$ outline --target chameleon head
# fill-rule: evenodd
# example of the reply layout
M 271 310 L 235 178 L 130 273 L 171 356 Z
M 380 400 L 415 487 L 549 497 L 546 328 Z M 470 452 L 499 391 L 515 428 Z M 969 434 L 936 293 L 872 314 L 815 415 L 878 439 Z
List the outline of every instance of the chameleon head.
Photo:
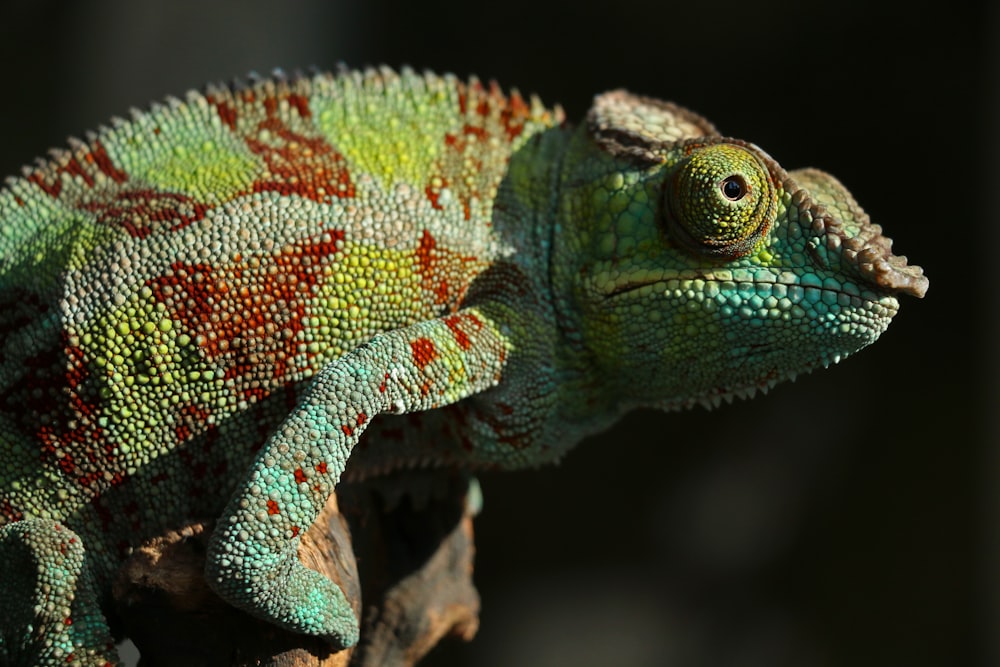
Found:
M 672 105 L 619 92 L 599 96 L 573 150 L 589 151 L 590 160 L 572 154 L 559 208 L 563 226 L 578 257 L 572 272 L 555 276 L 567 282 L 581 317 L 579 336 L 588 355 L 596 359 L 605 376 L 618 378 L 608 388 L 626 404 L 651 404 L 674 409 L 698 402 L 713 406 L 725 397 L 747 395 L 802 372 L 836 362 L 875 341 L 897 312 L 899 293 L 922 297 L 929 285 L 920 268 L 891 253 L 891 244 L 836 178 L 813 168 L 787 172 L 755 145 L 722 137 L 704 119 Z

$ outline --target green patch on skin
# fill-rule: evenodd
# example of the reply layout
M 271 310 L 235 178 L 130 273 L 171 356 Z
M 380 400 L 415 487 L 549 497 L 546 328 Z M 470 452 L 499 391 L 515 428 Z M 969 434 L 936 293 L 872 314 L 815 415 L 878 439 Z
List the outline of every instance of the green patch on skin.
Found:
M 429 316 L 417 308 L 424 302 L 418 299 L 420 279 L 413 269 L 414 259 L 413 252 L 381 248 L 373 244 L 344 241 L 330 269 L 330 279 L 319 282 L 313 298 L 306 305 L 306 326 L 310 331 L 308 337 L 325 342 L 314 351 L 323 354 L 311 363 L 334 359 L 368 338 L 377 330 Z
M 54 200 L 44 214 L 49 222 L 21 244 L 16 246 L 6 257 L 5 280 L 11 284 L 31 285 L 36 283 L 38 276 L 46 275 L 46 268 L 56 262 L 70 270 L 81 269 L 85 267 L 94 249 L 110 244 L 116 235 L 124 236 L 123 230 L 95 222 L 93 217 Z M 22 209 L 24 218 L 39 214 L 36 209 Z
M 165 191 L 179 192 L 192 196 L 204 196 L 209 193 L 219 200 L 227 200 L 249 189 L 255 177 L 262 172 L 263 167 L 254 156 L 230 150 L 213 140 L 185 136 L 179 138 L 169 151 L 159 153 L 144 164 L 140 164 L 134 173 L 139 178 Z
M 180 425 L 173 420 L 180 406 L 196 403 L 209 407 L 218 416 L 235 412 L 235 401 L 229 400 L 222 373 L 204 361 L 198 350 L 195 340 L 176 322 L 170 319 L 163 304 L 157 302 L 150 289 L 142 288 L 121 305 L 110 308 L 84 324 L 77 337 L 91 375 L 95 379 L 101 402 L 98 424 L 119 447 L 146 446 L 147 450 L 137 454 L 144 462 L 168 453 L 177 437 L 168 431 Z M 124 450 L 120 460 L 136 460 Z M 160 432 L 163 437 L 149 437 L 152 432 Z
M 409 84 L 405 88 L 399 80 L 388 82 L 384 100 L 345 92 L 342 99 L 311 100 L 319 129 L 348 161 L 351 172 L 364 172 L 380 180 L 386 190 L 399 183 L 419 185 L 427 181 L 432 174 L 434 165 L 444 151 L 446 133 L 459 131 L 457 114 L 434 112 L 433 108 L 451 104 L 457 109 L 457 103 L 449 97 L 455 91 L 441 82 L 428 82 L 425 89 Z M 345 80 L 342 85 L 348 89 L 350 82 Z M 352 129 L 348 134 L 343 131 L 346 126 Z
M 145 170 L 138 173 L 140 177 L 164 190 L 184 193 L 192 196 L 213 193 L 219 200 L 225 200 L 249 189 L 253 179 L 262 170 L 257 160 L 252 156 L 229 151 L 212 140 L 199 141 L 192 137 L 188 145 L 175 145 L 169 154 L 152 161 Z
M 131 178 L 140 180 L 164 191 L 181 193 L 204 200 L 225 201 L 249 189 L 255 179 L 266 170 L 263 162 L 249 151 L 239 138 L 218 122 L 194 124 L 198 118 L 196 113 L 182 114 L 159 112 L 140 119 L 142 125 L 151 126 L 156 131 L 118 131 L 114 141 L 107 141 L 107 152 L 113 163 L 121 165 Z

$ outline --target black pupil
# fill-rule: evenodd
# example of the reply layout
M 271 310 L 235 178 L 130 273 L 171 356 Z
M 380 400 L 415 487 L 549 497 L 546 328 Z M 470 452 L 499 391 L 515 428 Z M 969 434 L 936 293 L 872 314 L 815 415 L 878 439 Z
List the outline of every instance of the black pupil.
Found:
M 735 201 L 741 199 L 746 193 L 746 188 L 742 179 L 738 176 L 730 176 L 722 182 L 722 190 L 727 199 Z

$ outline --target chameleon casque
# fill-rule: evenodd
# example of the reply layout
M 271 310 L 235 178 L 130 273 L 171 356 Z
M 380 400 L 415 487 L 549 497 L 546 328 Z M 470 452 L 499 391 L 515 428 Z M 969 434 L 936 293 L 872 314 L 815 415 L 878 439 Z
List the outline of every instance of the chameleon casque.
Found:
M 137 111 L 10 178 L 0 193 L 0 525 L 0 663 L 21 665 L 108 665 L 118 661 L 101 608 L 114 572 L 134 544 L 192 516 L 219 516 L 208 554 L 207 579 L 224 600 L 276 624 L 347 647 L 358 640 L 358 622 L 339 587 L 299 562 L 296 547 L 347 467 L 374 470 L 439 463 L 476 469 L 532 466 L 557 459 L 585 435 L 607 427 L 635 405 L 675 409 L 751 395 L 781 380 L 839 360 L 876 340 L 898 310 L 898 294 L 923 296 L 928 284 L 919 267 L 908 266 L 840 183 L 817 169 L 786 172 L 756 145 L 721 136 L 708 121 L 678 106 L 617 91 L 599 95 L 580 126 L 565 124 L 561 110 L 471 79 L 382 69 L 274 77 L 215 87 Z

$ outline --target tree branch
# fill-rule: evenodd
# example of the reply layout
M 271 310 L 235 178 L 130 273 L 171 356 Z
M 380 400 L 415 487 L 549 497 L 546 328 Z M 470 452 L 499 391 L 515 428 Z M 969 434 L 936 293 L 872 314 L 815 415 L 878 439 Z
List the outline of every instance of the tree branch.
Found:
M 122 566 L 112 592 L 121 627 L 140 650 L 142 667 L 177 665 L 263 665 L 278 667 L 412 666 L 446 635 L 471 640 L 478 627 L 479 598 L 471 580 L 474 549 L 472 521 L 474 503 L 466 502 L 470 479 L 455 472 L 426 471 L 397 476 L 377 483 L 381 493 L 366 483 L 342 483 L 314 526 L 303 537 L 300 553 L 304 563 L 336 581 L 344 589 L 363 623 L 360 645 L 337 653 L 317 638 L 288 632 L 228 606 L 209 589 L 204 580 L 204 558 L 211 522 L 196 522 L 145 542 Z M 418 477 L 420 488 L 436 490 L 411 497 L 398 490 L 408 477 Z

